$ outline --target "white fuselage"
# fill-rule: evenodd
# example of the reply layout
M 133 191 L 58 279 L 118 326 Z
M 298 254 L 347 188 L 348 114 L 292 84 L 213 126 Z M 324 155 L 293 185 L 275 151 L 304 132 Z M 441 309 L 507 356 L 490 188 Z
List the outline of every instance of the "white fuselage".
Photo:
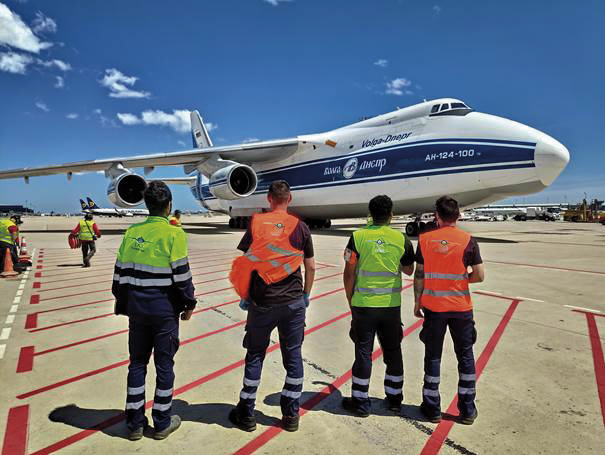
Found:
M 233 216 L 248 216 L 267 207 L 266 195 L 269 184 L 281 178 L 289 183 L 293 192 L 292 212 L 309 219 L 329 219 L 367 216 L 369 200 L 375 195 L 386 194 L 392 198 L 396 214 L 431 212 L 436 199 L 445 193 L 454 196 L 462 207 L 474 207 L 487 204 L 507 197 L 538 192 L 552 183 L 569 161 L 569 153 L 564 146 L 546 134 L 520 123 L 483 113 L 475 112 L 430 114 L 435 105 L 459 102 L 452 99 L 440 99 L 402 109 L 325 133 L 300 136 L 298 151 L 288 158 L 268 164 L 252 165 L 258 176 L 258 187 L 252 195 L 236 200 L 222 200 L 213 196 L 212 189 L 199 178 L 194 192 L 208 209 L 227 213 Z

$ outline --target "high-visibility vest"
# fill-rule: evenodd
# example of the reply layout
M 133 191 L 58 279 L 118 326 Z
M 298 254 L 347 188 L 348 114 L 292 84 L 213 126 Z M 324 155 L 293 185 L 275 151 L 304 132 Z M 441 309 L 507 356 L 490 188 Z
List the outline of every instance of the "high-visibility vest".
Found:
M 402 283 L 400 269 L 400 261 L 405 252 L 405 234 L 388 226 L 370 226 L 356 231 L 353 234 L 356 249 L 360 255 L 356 267 L 356 275 L 354 292 L 351 304 L 357 307 L 396 307 L 401 305 L 401 297 Z
M 82 220 L 79 223 L 80 228 L 78 236 L 81 241 L 93 241 L 94 230 L 93 229 L 94 221 Z
M 177 217 L 172 216 L 169 221 L 170 221 L 170 224 L 177 226 L 182 226 L 180 219 L 176 218 Z
M 12 234 L 9 230 L 9 228 L 16 225 L 12 220 L 5 218 L 7 219 L 0 219 L 0 241 L 10 244 L 14 244 L 15 240 Z
M 429 310 L 437 312 L 448 312 L 452 311 L 459 312 L 472 310 L 472 304 L 470 294 L 468 273 L 463 261 L 464 252 L 471 238 L 470 234 L 452 226 L 447 226 L 436 230 L 420 235 L 419 242 L 424 260 L 424 290 L 421 296 L 421 305 Z
M 252 271 L 256 271 L 266 284 L 271 284 L 279 282 L 297 270 L 304 261 L 304 252 L 291 246 L 289 238 L 298 225 L 299 220 L 295 217 L 282 210 L 260 214 L 255 214 L 251 222 L 252 244 L 246 253 L 233 261 L 230 278 L 235 290 L 240 297 L 245 299 L 249 298 L 249 290 Z

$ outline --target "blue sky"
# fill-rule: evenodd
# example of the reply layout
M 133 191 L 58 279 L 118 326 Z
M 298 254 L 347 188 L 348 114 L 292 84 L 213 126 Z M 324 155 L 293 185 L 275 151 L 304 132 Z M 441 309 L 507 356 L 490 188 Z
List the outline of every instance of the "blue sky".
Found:
M 555 137 L 570 149 L 571 162 L 560 178 L 547 191 L 525 198 L 524 202 L 575 201 L 587 192 L 589 197 L 605 198 L 604 157 L 600 142 L 605 126 L 605 30 L 605 1 L 536 1 L 306 0 L 86 1 L 0 1 L 0 167 L 4 169 L 190 148 L 187 120 L 182 111 L 196 108 L 211 125 L 215 145 L 234 143 L 249 139 L 270 139 L 323 131 L 427 99 L 450 96 L 465 100 L 472 108 L 526 123 Z M 105 207 L 107 180 L 99 174 L 76 175 L 69 184 L 64 176 L 32 178 L 28 186 L 20 180 L 0 181 L 0 203 L 33 203 L 37 210 L 78 211 L 77 198 L 88 194 Z M 188 210 L 199 207 L 186 188 L 174 188 L 175 206 Z M 181 167 L 156 170 L 151 176 L 182 176 Z

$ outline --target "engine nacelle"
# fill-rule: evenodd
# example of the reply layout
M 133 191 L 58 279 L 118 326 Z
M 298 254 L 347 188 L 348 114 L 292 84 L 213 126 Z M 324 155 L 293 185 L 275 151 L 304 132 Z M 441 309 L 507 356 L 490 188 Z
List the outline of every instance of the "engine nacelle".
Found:
M 131 208 L 140 205 L 143 201 L 143 193 L 146 187 L 146 180 L 141 176 L 133 173 L 125 172 L 112 180 L 107 189 L 108 199 L 115 205 L 124 208 Z
M 233 200 L 249 196 L 256 190 L 258 181 L 255 171 L 249 166 L 236 163 L 218 170 L 211 175 L 209 179 L 209 188 L 213 195 L 220 199 Z

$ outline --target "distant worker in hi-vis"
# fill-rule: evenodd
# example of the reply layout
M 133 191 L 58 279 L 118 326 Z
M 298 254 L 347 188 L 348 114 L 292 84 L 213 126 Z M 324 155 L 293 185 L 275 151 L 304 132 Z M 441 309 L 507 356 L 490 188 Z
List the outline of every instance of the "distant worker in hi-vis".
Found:
M 196 305 L 193 282 L 188 259 L 187 237 L 182 229 L 170 225 L 168 217 L 171 211 L 172 194 L 166 184 L 157 180 L 149 183 L 144 192 L 144 199 L 150 215 L 144 222 L 130 226 L 124 235 L 118 253 L 115 267 L 112 292 L 116 299 L 115 313 L 129 316 L 129 349 L 130 361 L 127 380 L 126 415 L 129 440 L 141 439 L 148 421 L 145 415 L 145 380 L 148 363 L 153 350 L 156 373 L 156 383 L 152 411 L 155 439 L 164 439 L 181 425 L 180 416 L 171 414 L 174 379 L 174 357 L 179 347 L 179 315 L 182 320 L 189 320 Z
M 80 239 L 83 259 L 83 267 L 90 267 L 90 261 L 96 252 L 96 240 L 101 237 L 101 233 L 97 225 L 93 220 L 93 214 L 87 213 L 84 218 L 84 220 L 81 220 L 71 232 L 71 235 L 76 236 Z
M 459 376 L 458 387 L 458 396 L 459 422 L 468 425 L 472 424 L 478 415 L 475 403 L 475 392 L 476 376 L 473 349 L 477 334 L 473 317 L 473 308 L 468 284 L 484 281 L 484 269 L 477 241 L 469 234 L 455 226 L 460 214 L 457 201 L 450 196 L 443 196 L 436 201 L 435 215 L 439 228 L 430 232 L 420 234 L 416 255 L 417 266 L 414 281 L 415 304 L 414 311 L 415 316 L 424 318 L 423 327 L 420 333 L 420 339 L 425 345 L 423 399 L 420 410 L 430 422 L 437 423 L 441 420 L 441 413 L 439 387 L 440 379 L 440 365 L 445 334 L 448 327 L 452 338 L 457 359 Z
M 345 266 L 343 277 L 346 296 L 352 311 L 350 336 L 355 344 L 355 359 L 352 369 L 352 396 L 343 399 L 342 404 L 346 410 L 360 417 L 368 417 L 370 410 L 370 400 L 368 392 L 372 367 L 372 353 L 376 334 L 382 348 L 386 370 L 384 385 L 387 406 L 390 410 L 399 413 L 403 397 L 403 362 L 401 344 L 403 337 L 401 314 L 402 271 L 407 275 L 412 275 L 414 268 L 414 256 L 413 245 L 404 233 L 390 227 L 393 205 L 392 201 L 387 195 L 378 195 L 369 202 L 370 219 L 367 226 L 354 232 L 350 238 L 345 250 Z
M 283 428 L 287 431 L 297 431 L 299 422 L 299 404 L 303 386 L 303 365 L 301 349 L 304 337 L 305 315 L 315 275 L 315 265 L 313 245 L 310 231 L 306 224 L 286 211 L 292 199 L 288 183 L 280 179 L 269 186 L 267 198 L 271 208 L 270 212 L 254 215 L 249 228 L 237 248 L 245 252 L 233 262 L 230 279 L 241 298 L 240 307 L 248 312 L 243 345 L 247 350 L 243 383 L 238 404 L 229 414 L 230 421 L 239 428 L 246 431 L 252 431 L 256 428 L 255 411 L 256 394 L 260 383 L 262 367 L 272 331 L 278 328 L 283 364 L 287 372 L 280 400 Z M 301 271 L 302 264 L 305 269 L 304 283 Z
M 174 216 L 170 217 L 170 224 L 176 226 L 180 227 L 182 226 L 181 219 L 181 211 L 179 210 L 175 210 L 173 215 Z

